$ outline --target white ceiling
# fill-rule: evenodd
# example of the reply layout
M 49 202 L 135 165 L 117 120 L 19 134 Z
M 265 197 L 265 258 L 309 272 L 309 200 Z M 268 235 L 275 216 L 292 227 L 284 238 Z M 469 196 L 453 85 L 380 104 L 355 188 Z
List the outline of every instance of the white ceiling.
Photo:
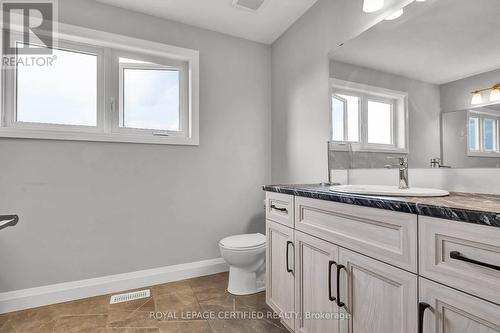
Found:
M 397 74 L 435 84 L 442 84 L 500 68 L 500 30 L 498 26 L 500 14 L 500 0 L 427 0 L 427 2 L 414 2 L 407 7 L 403 16 L 393 21 L 383 21 L 330 54 L 333 59 L 344 62 Z
M 111 0 L 95 0 L 103 3 L 175 21 L 247 39 L 267 44 L 271 44 L 318 0 L 265 0 L 264 4 L 255 12 L 234 7 L 231 0 Z

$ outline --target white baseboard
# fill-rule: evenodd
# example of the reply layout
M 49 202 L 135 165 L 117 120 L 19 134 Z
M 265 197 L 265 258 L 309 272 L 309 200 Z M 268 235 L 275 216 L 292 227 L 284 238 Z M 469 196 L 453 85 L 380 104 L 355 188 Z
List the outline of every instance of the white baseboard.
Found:
M 134 289 L 196 277 L 224 272 L 228 270 L 228 266 L 222 258 L 207 260 L 133 272 L 58 284 L 0 293 L 0 314 L 54 304 L 128 290 Z

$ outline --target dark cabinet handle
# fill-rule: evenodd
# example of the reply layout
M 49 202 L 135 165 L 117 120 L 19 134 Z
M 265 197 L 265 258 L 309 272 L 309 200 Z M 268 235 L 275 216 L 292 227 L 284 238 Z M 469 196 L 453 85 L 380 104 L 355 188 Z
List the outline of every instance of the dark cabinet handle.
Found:
M 423 330 L 424 317 L 426 309 L 430 308 L 431 307 L 429 304 L 421 302 L 420 304 L 419 302 L 418 317 L 419 315 L 418 329 L 418 333 L 423 333 L 424 329 Z
M 286 268 L 288 273 L 293 273 L 293 270 L 289 268 L 289 251 L 290 245 L 293 245 L 293 242 L 289 241 L 287 241 L 286 246 Z
M 288 212 L 287 208 L 280 208 L 276 206 L 273 204 L 271 204 L 270 208 L 281 212 L 288 213 Z
M 337 265 L 337 287 L 337 297 L 336 302 L 338 307 L 344 307 L 345 305 L 345 303 L 341 301 L 340 280 L 340 274 L 342 269 L 346 269 L 344 265 Z
M 336 298 L 332 296 L 332 267 L 338 264 L 334 261 L 329 261 L 329 265 L 328 267 L 329 271 L 328 276 L 328 284 L 329 300 L 332 302 L 336 301 Z
M 489 268 L 495 270 L 500 271 L 500 266 L 497 266 L 490 264 L 478 261 L 462 256 L 460 252 L 456 251 L 452 251 L 451 253 L 450 251 L 450 257 L 453 259 L 462 261 Z
M 0 230 L 11 226 L 15 226 L 18 223 L 19 219 L 18 215 L 0 215 Z

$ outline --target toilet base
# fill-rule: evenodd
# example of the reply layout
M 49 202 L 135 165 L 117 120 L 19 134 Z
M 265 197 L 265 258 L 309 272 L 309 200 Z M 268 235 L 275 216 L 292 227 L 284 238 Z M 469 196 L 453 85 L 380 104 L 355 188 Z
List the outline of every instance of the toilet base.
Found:
M 232 266 L 230 266 L 229 274 L 228 293 L 239 296 L 245 295 L 249 295 L 264 291 L 265 289 L 265 268 L 258 272 L 248 272 L 247 270 Z

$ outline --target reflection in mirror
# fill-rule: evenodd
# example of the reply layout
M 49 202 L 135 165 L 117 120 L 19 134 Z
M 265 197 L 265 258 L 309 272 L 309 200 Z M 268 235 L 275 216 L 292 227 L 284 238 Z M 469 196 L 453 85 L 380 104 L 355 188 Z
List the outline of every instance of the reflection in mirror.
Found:
M 396 19 L 385 20 L 330 52 L 331 138 L 329 145 L 329 157 L 330 169 L 380 168 L 387 164 L 387 157 L 407 155 L 410 168 L 446 167 L 461 168 L 477 167 L 490 168 L 499 167 L 500 149 L 499 133 L 500 103 L 500 42 L 500 30 L 495 28 L 500 14 L 500 0 L 429 0 L 425 2 L 412 2 L 404 8 L 404 14 Z
M 500 168 L 499 135 L 500 111 L 500 105 L 492 105 L 465 110 L 443 113 L 442 122 L 442 130 L 443 160 L 450 165 L 456 165 L 467 168 Z

